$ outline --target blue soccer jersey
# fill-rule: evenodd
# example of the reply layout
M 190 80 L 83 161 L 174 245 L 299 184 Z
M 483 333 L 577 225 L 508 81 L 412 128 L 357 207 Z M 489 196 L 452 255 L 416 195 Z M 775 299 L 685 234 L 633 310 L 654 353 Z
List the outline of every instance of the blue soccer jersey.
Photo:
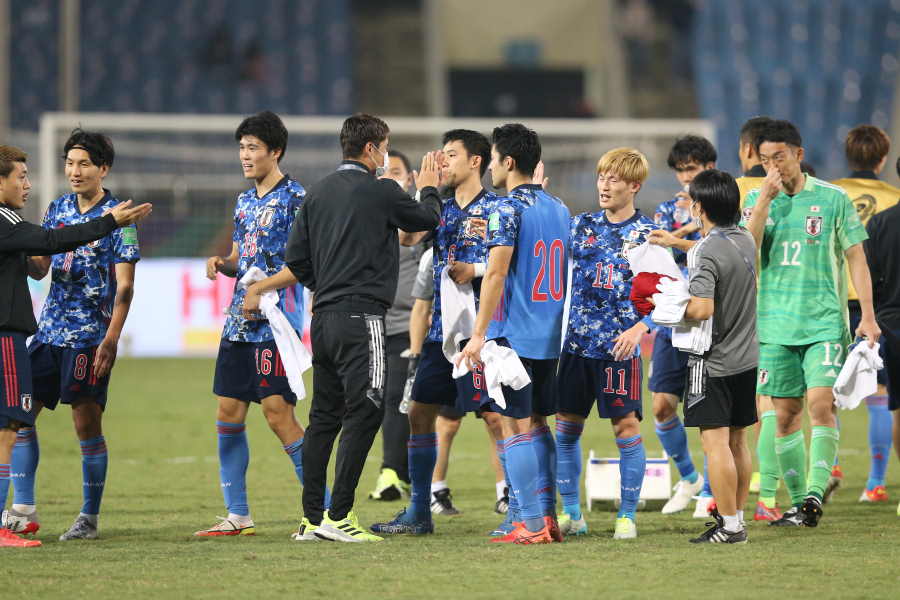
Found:
M 494 210 L 498 199 L 496 194 L 483 190 L 464 208 L 460 208 L 454 198 L 446 199 L 443 204 L 440 223 L 435 232 L 433 244 L 433 270 L 434 292 L 432 323 L 426 340 L 432 342 L 441 342 L 443 338 L 440 292 L 440 279 L 443 269 L 452 261 L 471 263 L 486 263 L 488 250 L 486 245 L 487 219 Z M 472 281 L 477 310 L 481 278 Z
M 614 339 L 641 320 L 630 299 L 632 273 L 624 252 L 645 242 L 648 234 L 656 228 L 654 222 L 637 211 L 634 216 L 620 223 L 609 223 L 604 211 L 577 215 L 572 219 L 571 238 L 572 267 L 571 296 L 566 335 L 563 346 L 564 351 L 587 358 L 613 360 Z
M 254 187 L 239 195 L 234 215 L 234 229 L 233 240 L 237 245 L 239 259 L 233 296 L 221 337 L 233 342 L 264 342 L 274 339 L 268 322 L 263 320 L 245 320 L 241 313 L 245 290 L 238 288 L 238 282 L 251 267 L 258 267 L 270 277 L 280 271 L 285 263 L 284 257 L 287 241 L 296 214 L 303 202 L 306 192 L 300 184 L 285 175 L 276 186 L 260 199 Z M 303 288 L 299 284 L 278 291 L 279 301 L 278 305 L 296 331 L 302 331 L 303 320 Z
M 136 263 L 140 258 L 136 226 L 132 225 L 114 231 L 105 237 L 63 254 L 54 255 L 51 260 L 51 286 L 42 310 L 35 339 L 39 342 L 56 346 L 78 348 L 98 345 L 105 337 L 111 316 L 116 292 L 115 264 L 125 262 Z M 120 202 L 106 190 L 104 197 L 88 211 L 81 213 L 76 193 L 66 194 L 53 201 L 44 216 L 42 226 L 48 229 L 83 223 L 99 217 Z
M 675 231 L 690 223 L 689 217 L 684 223 L 675 218 L 677 210 L 676 203 L 680 198 L 674 197 L 663 202 L 657 207 L 653 220 L 658 228 L 671 232 Z M 682 267 L 686 267 L 686 253 L 680 249 L 672 248 L 673 256 L 676 262 Z M 699 240 L 701 236 L 699 230 L 685 236 L 686 240 Z
M 550 359 L 559 357 L 562 317 L 566 294 L 567 254 L 570 231 L 570 214 L 566 206 L 557 198 L 549 194 L 536 184 L 528 184 L 515 187 L 506 198 L 499 198 L 496 209 L 490 216 L 488 227 L 488 247 L 511 246 L 514 250 L 500 303 L 487 332 L 487 339 L 505 338 L 520 357 L 535 359 Z

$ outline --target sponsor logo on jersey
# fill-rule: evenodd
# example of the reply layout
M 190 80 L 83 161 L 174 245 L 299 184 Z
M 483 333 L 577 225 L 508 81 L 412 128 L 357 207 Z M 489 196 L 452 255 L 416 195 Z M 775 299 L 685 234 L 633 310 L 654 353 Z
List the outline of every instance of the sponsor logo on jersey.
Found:
M 813 236 L 819 236 L 822 230 L 822 226 L 823 218 L 820 216 L 806 216 L 806 231 L 808 235 Z
M 262 212 L 258 220 L 258 224 L 260 228 L 265 228 L 269 227 L 272 223 L 274 216 L 275 212 L 275 208 L 271 206 L 267 206 Z
M 32 406 L 32 398 L 31 394 L 26 394 L 22 393 L 20 397 L 20 403 L 23 411 L 27 412 L 31 412 Z
M 759 372 L 759 383 L 760 385 L 764 385 L 768 382 L 769 378 L 769 373 L 767 369 L 760 369 Z

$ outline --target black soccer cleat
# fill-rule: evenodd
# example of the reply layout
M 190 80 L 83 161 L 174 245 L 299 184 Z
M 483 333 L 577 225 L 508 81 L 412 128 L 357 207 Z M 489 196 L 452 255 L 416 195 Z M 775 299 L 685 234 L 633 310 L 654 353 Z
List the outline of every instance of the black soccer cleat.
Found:
M 823 514 L 822 503 L 816 496 L 807 496 L 800 508 L 800 512 L 802 519 L 802 524 L 807 527 L 816 527 Z
M 781 518 L 773 521 L 769 522 L 769 526 L 782 527 L 799 527 L 804 525 L 804 519 L 798 507 L 794 506 L 784 512 Z
M 432 495 L 431 512 L 435 514 L 441 514 L 447 516 L 452 516 L 459 515 L 460 511 L 453 506 L 451 495 L 449 488 L 436 491 Z
M 717 524 L 696 538 L 691 539 L 690 542 L 695 544 L 706 543 L 731 544 L 740 544 L 747 543 L 748 539 L 746 529 L 736 532 L 732 532 L 728 531 L 721 526 Z

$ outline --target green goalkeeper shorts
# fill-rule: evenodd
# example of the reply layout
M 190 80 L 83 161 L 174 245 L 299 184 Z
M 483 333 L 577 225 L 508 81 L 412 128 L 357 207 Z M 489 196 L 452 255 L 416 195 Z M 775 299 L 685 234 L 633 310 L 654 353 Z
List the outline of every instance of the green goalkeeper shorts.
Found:
M 794 346 L 760 343 L 760 354 L 757 381 L 757 394 L 783 398 L 798 398 L 803 396 L 807 389 L 818 387 L 833 387 L 843 364 L 849 341 L 845 340 L 817 342 L 811 344 Z

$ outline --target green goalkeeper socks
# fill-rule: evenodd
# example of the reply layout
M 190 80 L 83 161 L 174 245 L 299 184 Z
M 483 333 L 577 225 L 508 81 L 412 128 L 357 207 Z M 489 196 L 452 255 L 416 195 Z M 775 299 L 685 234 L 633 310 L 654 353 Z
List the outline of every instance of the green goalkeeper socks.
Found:
M 839 430 L 835 428 L 822 426 L 813 426 L 810 445 L 810 463 L 809 474 L 807 483 L 808 493 L 816 496 L 821 500 L 828 482 L 837 453 L 840 435 Z
M 775 438 L 775 450 L 783 478 L 790 495 L 792 504 L 798 506 L 803 503 L 807 490 L 805 438 L 802 429 L 787 436 Z
M 776 418 L 775 411 L 765 411 L 760 418 L 761 425 L 757 445 L 757 453 L 759 464 L 760 481 L 759 498 L 770 508 L 774 507 L 774 499 L 776 495 L 778 480 L 781 473 L 775 447 Z

